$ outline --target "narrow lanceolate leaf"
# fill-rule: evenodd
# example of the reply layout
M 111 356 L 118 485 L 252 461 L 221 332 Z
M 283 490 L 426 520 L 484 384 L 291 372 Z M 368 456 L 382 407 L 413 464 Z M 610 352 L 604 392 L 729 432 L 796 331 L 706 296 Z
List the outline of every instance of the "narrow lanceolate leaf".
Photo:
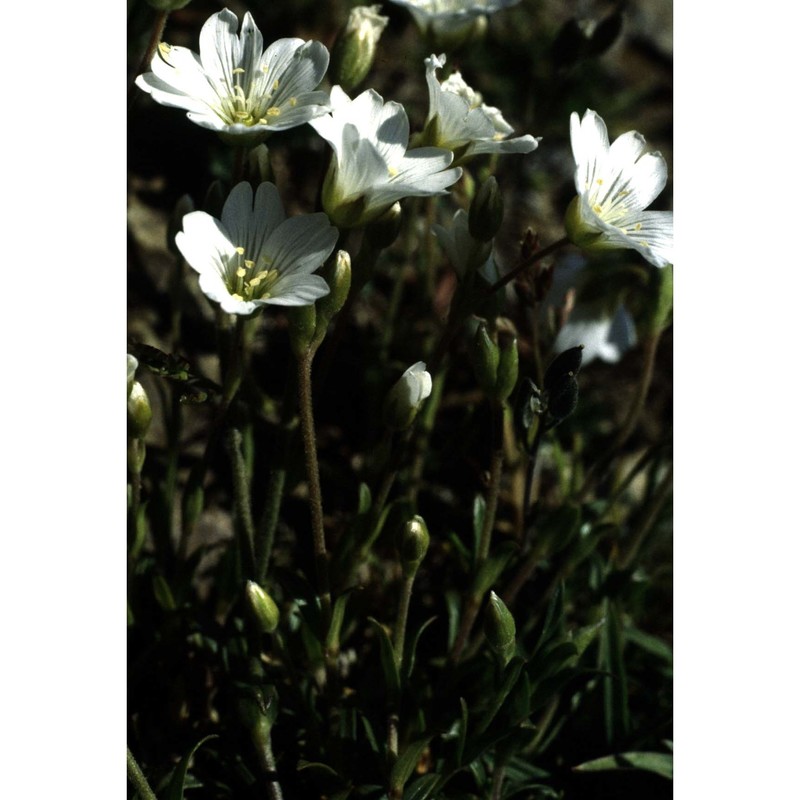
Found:
M 384 627 L 374 617 L 369 617 L 368 621 L 375 631 L 378 639 L 380 654 L 380 659 L 385 682 L 388 695 L 390 699 L 396 698 L 399 693 L 400 681 L 394 653 L 394 648 Z
M 430 736 L 416 741 L 409 745 L 398 758 L 393 767 L 390 776 L 390 788 L 395 791 L 402 789 L 418 763 L 422 754 L 430 742 Z
M 425 621 L 417 630 L 411 639 L 409 646 L 403 660 L 403 678 L 406 682 L 411 675 L 414 668 L 417 644 L 418 644 L 421 634 L 438 618 L 434 616 Z
M 190 762 L 197 750 L 205 743 L 212 739 L 219 738 L 215 735 L 209 735 L 197 742 L 181 760 L 173 772 L 172 777 L 162 800 L 183 800 L 187 773 Z
M 434 793 L 444 780 L 443 776 L 432 774 L 427 774 L 421 776 L 412 783 L 403 793 L 403 800 L 427 800 L 435 795 Z
M 673 778 L 673 755 L 669 753 L 645 752 L 628 752 L 615 755 L 611 755 L 585 762 L 573 768 L 575 771 L 586 772 L 617 770 L 629 770 L 633 769 L 652 772 L 670 780 Z

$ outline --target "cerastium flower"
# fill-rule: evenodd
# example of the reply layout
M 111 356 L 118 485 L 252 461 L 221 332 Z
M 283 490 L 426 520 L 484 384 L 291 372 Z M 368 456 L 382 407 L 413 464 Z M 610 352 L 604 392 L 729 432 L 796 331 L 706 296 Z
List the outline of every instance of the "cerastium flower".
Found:
M 536 149 L 539 140 L 530 135 L 509 139 L 514 130 L 503 117 L 499 109 L 484 104 L 482 96 L 468 85 L 457 70 L 440 83 L 435 72 L 446 64 L 446 55 L 437 55 L 425 59 L 430 105 L 425 129 L 422 135 L 423 142 L 453 150 L 456 164 L 461 163 L 476 155 L 491 153 L 527 153 Z
M 397 201 L 405 197 L 440 195 L 461 176 L 461 168 L 448 168 L 454 159 L 451 151 L 436 147 L 424 147 L 408 150 L 409 122 L 403 105 L 392 101 L 386 102 L 371 88 L 352 100 L 338 85 L 331 90 L 331 113 L 312 120 L 311 124 L 333 149 L 333 157 L 324 181 L 322 196 L 325 210 L 336 225 L 343 228 L 357 227 L 377 218 Z
M 260 143 L 270 132 L 296 127 L 328 111 L 327 93 L 316 89 L 324 77 L 329 61 L 328 51 L 321 43 L 293 38 L 278 39 L 263 51 L 263 38 L 250 13 L 244 15 L 241 31 L 237 36 L 238 18 L 230 11 L 226 9 L 210 17 L 200 32 L 200 56 L 185 48 L 161 43 L 151 62 L 151 71 L 137 77 L 136 84 L 161 104 L 185 109 L 189 119 L 202 127 L 215 131 L 231 143 L 251 146 Z
M 673 262 L 673 215 L 671 211 L 644 211 L 667 185 L 667 164 L 659 152 L 645 153 L 645 138 L 634 130 L 620 135 L 610 146 L 605 122 L 592 110 L 586 110 L 582 120 L 576 112 L 571 115 L 571 143 L 576 164 L 575 184 L 578 195 L 569 205 L 565 221 L 568 236 L 573 243 L 586 250 L 615 249 L 634 249 L 655 266 L 662 267 Z
M 322 276 L 310 274 L 322 265 L 334 248 L 339 234 L 323 212 L 286 218 L 276 187 L 270 183 L 262 183 L 254 195 L 250 183 L 240 182 L 231 192 L 224 205 L 220 221 L 203 211 L 192 212 L 183 217 L 183 230 L 176 235 L 176 243 L 187 262 L 198 272 L 201 290 L 225 311 L 232 314 L 251 315 L 264 305 L 305 306 L 328 294 L 329 288 Z

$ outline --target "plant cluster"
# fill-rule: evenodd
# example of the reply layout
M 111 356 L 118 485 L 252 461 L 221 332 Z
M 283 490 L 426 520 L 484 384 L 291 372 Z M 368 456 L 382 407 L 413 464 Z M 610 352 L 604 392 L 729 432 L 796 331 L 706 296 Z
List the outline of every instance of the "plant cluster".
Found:
M 670 510 L 672 480 L 668 361 L 672 300 L 672 212 L 664 209 L 668 162 L 634 129 L 612 138 L 597 107 L 606 99 L 614 117 L 633 112 L 603 84 L 601 61 L 624 34 L 622 9 L 593 20 L 549 20 L 524 0 L 392 0 L 388 7 L 294 2 L 216 9 L 199 0 L 150 0 L 132 8 L 131 25 L 130 149 L 132 249 L 127 367 L 128 461 L 129 797 L 420 800 L 667 797 L 671 779 Z M 165 239 L 144 236 L 142 217 L 160 220 Z M 559 78 L 538 96 L 549 69 Z

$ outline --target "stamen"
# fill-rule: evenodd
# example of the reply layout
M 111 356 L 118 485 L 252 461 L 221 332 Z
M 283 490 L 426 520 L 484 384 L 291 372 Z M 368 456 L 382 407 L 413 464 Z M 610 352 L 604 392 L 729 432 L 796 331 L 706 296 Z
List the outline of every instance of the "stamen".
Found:
M 244 68 L 240 67 L 238 68 L 234 68 L 232 72 L 233 75 L 241 74 L 245 74 L 246 70 Z
M 242 278 L 246 275 L 247 271 L 245 268 L 239 267 L 236 272 L 237 277 Z
M 275 91 L 279 88 L 279 80 L 277 79 L 275 79 L 272 85 L 272 90 Z
M 235 252 L 239 255 L 244 255 L 245 251 L 243 247 L 239 246 L 235 248 Z
M 290 106 L 292 107 L 296 107 L 297 103 L 297 98 L 295 97 L 291 97 L 289 101 Z
M 267 109 L 266 113 L 268 117 L 275 117 L 280 116 L 281 112 L 280 108 L 274 106 Z
M 399 172 L 400 171 L 396 168 L 391 166 L 389 166 L 387 171 L 390 177 L 395 177 Z
M 243 301 L 244 299 L 242 296 L 236 293 L 234 293 L 231 295 L 233 299 L 240 301 Z

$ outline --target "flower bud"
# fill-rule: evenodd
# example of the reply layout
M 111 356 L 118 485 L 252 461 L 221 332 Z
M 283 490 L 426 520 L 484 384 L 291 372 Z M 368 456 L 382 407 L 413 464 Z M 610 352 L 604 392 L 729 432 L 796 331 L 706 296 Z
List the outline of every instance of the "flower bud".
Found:
M 491 648 L 501 660 L 504 667 L 511 660 L 516 648 L 515 638 L 516 634 L 516 627 L 514 619 L 509 610 L 493 590 L 490 594 L 484 621 L 484 633 Z
M 506 402 L 517 384 L 519 362 L 517 341 L 516 337 L 505 340 L 500 350 L 499 361 L 497 367 L 497 378 L 493 394 L 495 400 L 501 404 Z
M 378 13 L 380 5 L 354 7 L 351 11 L 344 29 L 338 37 L 331 54 L 330 74 L 334 83 L 338 83 L 348 94 L 365 79 L 374 61 L 377 44 L 383 31 L 389 20 Z
M 499 359 L 499 350 L 497 344 L 490 338 L 485 322 L 481 321 L 478 325 L 471 343 L 470 355 L 478 384 L 487 395 L 493 396 L 497 380 L 497 374 Z
M 348 252 L 344 250 L 339 250 L 333 263 L 319 272 L 327 282 L 330 289 L 329 294 L 319 299 L 316 304 L 318 318 L 316 328 L 317 337 L 324 333 L 324 329 L 332 317 L 341 310 L 345 303 L 350 290 L 352 277 L 351 258 Z M 320 325 L 325 326 L 320 332 Z
M 387 395 L 383 408 L 384 423 L 395 431 L 405 430 L 411 425 L 424 400 L 430 395 L 432 388 L 432 379 L 430 374 L 426 371 L 424 362 L 418 362 L 406 370 Z
M 127 404 L 128 435 L 133 438 L 140 439 L 144 438 L 152 420 L 152 410 L 146 393 L 142 386 L 138 381 L 134 381 L 129 394 Z
M 428 550 L 430 539 L 428 528 L 423 518 L 416 514 L 404 525 L 400 534 L 398 546 L 399 554 L 404 577 L 413 577 L 417 571 Z
M 468 221 L 470 236 L 482 242 L 489 242 L 495 237 L 502 223 L 504 211 L 504 201 L 495 176 L 490 176 L 482 185 L 470 205 Z
M 280 613 L 278 607 L 269 595 L 255 582 L 248 580 L 245 589 L 248 608 L 253 618 L 261 631 L 265 633 L 271 633 L 277 629 L 280 618 Z

